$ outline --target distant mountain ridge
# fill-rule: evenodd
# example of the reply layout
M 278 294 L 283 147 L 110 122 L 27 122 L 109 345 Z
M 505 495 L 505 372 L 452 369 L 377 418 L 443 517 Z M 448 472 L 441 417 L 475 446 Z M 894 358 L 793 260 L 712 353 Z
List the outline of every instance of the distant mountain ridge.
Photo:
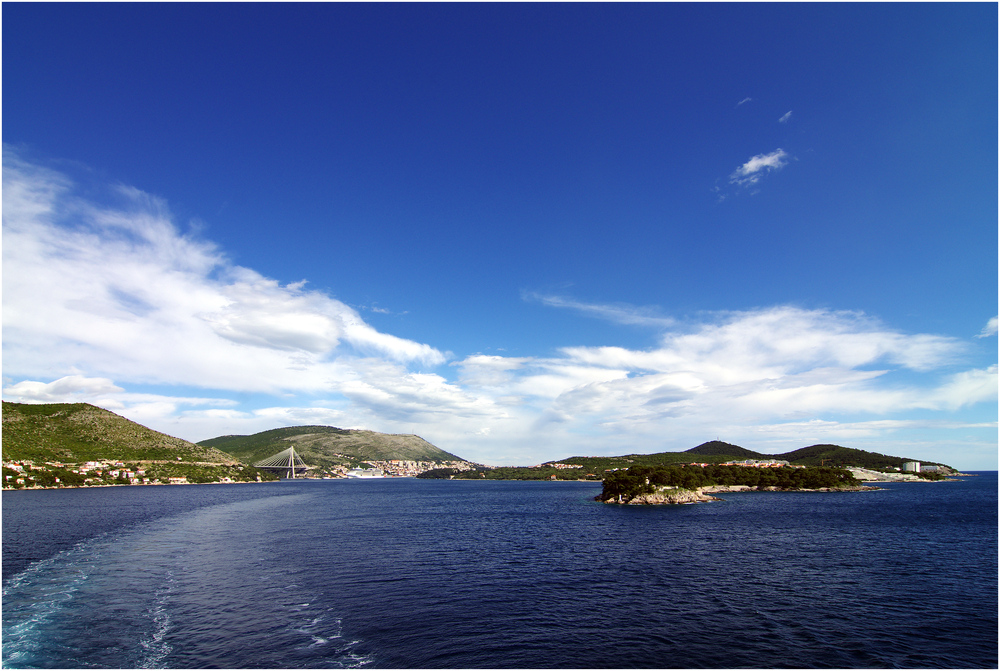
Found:
M 315 425 L 279 428 L 250 435 L 228 435 L 201 441 L 199 445 L 223 450 L 248 463 L 259 461 L 293 446 L 308 465 L 321 468 L 329 468 L 340 465 L 355 465 L 360 462 L 399 460 L 437 462 L 457 462 L 466 460 L 437 447 L 420 437 L 412 434 L 386 434 L 367 430 L 343 429 L 335 427 Z
M 86 403 L 52 404 L 23 404 L 3 401 L 3 461 L 31 460 L 76 463 L 94 460 L 147 461 L 177 461 L 231 465 L 250 464 L 273 455 L 293 445 L 309 466 L 322 468 L 376 461 L 400 460 L 442 463 L 467 461 L 413 434 L 389 434 L 325 426 L 303 426 L 274 429 L 251 435 L 228 435 L 193 443 L 152 430 L 109 411 Z M 775 459 L 808 466 L 855 466 L 875 469 L 900 467 L 913 458 L 892 456 L 829 444 L 817 444 L 780 454 L 765 454 L 717 440 L 707 442 L 685 451 L 603 457 L 570 457 L 546 464 L 570 463 L 582 466 L 584 473 L 601 474 L 607 470 L 635 465 L 673 464 L 700 461 L 716 463 L 749 459 Z M 919 460 L 927 464 L 939 463 Z
M 893 467 L 901 467 L 903 463 L 918 460 L 902 457 L 898 457 L 830 444 L 817 444 L 781 454 L 764 454 L 726 443 L 712 441 L 686 451 L 685 454 L 694 454 L 710 456 L 729 456 L 735 459 L 783 460 L 791 463 L 812 466 L 830 465 L 835 466 L 851 466 L 876 468 Z M 924 462 L 929 464 L 934 462 Z
M 899 457 L 829 444 L 818 444 L 779 454 L 765 454 L 717 440 L 707 442 L 682 452 L 664 452 L 648 454 L 634 454 L 606 457 L 595 457 L 575 456 L 563 459 L 558 462 L 577 464 L 594 473 L 615 468 L 626 468 L 632 465 L 664 465 L 697 462 L 719 463 L 751 459 L 758 460 L 780 460 L 799 465 L 812 466 L 853 466 L 872 469 L 899 468 L 908 461 L 920 461 L 927 464 L 939 463 L 905 457 Z

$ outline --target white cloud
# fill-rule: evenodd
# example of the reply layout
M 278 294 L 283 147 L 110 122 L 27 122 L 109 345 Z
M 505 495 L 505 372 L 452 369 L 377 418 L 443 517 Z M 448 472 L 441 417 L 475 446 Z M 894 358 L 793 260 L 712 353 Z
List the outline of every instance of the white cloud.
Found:
M 86 401 L 77 391 L 89 390 L 130 417 L 182 437 L 198 439 L 230 433 L 249 433 L 285 425 L 322 424 L 417 434 L 454 453 L 488 463 L 528 463 L 576 454 L 611 454 L 688 448 L 716 435 L 747 440 L 746 446 L 763 451 L 784 451 L 812 443 L 839 440 L 858 447 L 860 441 L 882 439 L 914 427 L 914 420 L 898 418 L 913 411 L 949 412 L 996 400 L 997 366 L 934 375 L 961 358 L 965 348 L 957 338 L 893 331 L 860 313 L 780 307 L 717 314 L 664 331 L 657 346 L 646 351 L 615 347 L 570 347 L 549 358 L 475 354 L 451 365 L 459 371 L 457 383 L 433 373 L 412 372 L 398 362 L 380 358 L 352 359 L 330 400 L 318 398 L 304 408 L 277 404 L 255 410 L 242 410 L 220 400 L 190 399 L 191 410 L 180 408 L 169 399 L 114 392 L 124 386 L 107 379 L 74 378 L 47 385 L 23 382 L 7 387 L 4 396 L 56 401 L 67 395 Z
M 998 317 L 994 316 L 988 321 L 979 334 L 974 337 L 978 338 L 983 338 L 992 336 L 998 334 Z
M 70 403 L 85 402 L 97 405 L 111 410 L 155 406 L 162 408 L 169 405 L 172 411 L 182 406 L 214 406 L 215 408 L 235 406 L 236 402 L 226 398 L 192 397 L 130 392 L 106 378 L 89 378 L 78 375 L 70 375 L 48 383 L 26 380 L 3 387 L 3 395 L 5 400 L 22 403 Z M 214 409 L 209 412 L 217 413 L 230 411 Z
M 984 369 L 977 369 L 956 373 L 943 385 L 935 391 L 931 407 L 942 407 L 953 409 L 982 402 L 996 402 L 998 395 L 998 376 L 997 365 Z
M 437 374 L 425 373 L 409 373 L 396 364 L 376 359 L 371 359 L 354 364 L 362 375 L 341 385 L 340 392 L 356 406 L 371 411 L 374 415 L 401 422 L 431 422 L 452 416 L 464 418 L 502 413 L 488 396 L 468 392 Z
M 623 304 L 591 304 L 560 296 L 525 294 L 524 299 L 621 324 L 656 329 L 657 345 L 641 350 L 617 346 L 556 348 L 553 357 L 472 354 L 435 373 L 448 356 L 432 346 L 378 331 L 347 305 L 298 281 L 287 285 L 231 263 L 212 243 L 178 232 L 164 203 L 130 188 L 118 188 L 119 205 L 99 205 L 77 196 L 70 179 L 4 154 L 3 227 L 3 321 L 4 399 L 25 402 L 87 401 L 105 407 L 158 430 L 192 440 L 307 423 L 420 435 L 452 453 L 487 463 L 531 463 L 578 454 L 616 454 L 688 448 L 716 436 L 754 441 L 746 447 L 795 449 L 825 436 L 847 440 L 897 435 L 913 426 L 913 413 L 938 413 L 964 431 L 987 431 L 961 418 L 981 407 L 996 409 L 997 366 L 964 364 L 972 344 L 940 335 L 903 333 L 861 313 L 780 306 L 702 315 L 693 320 L 678 320 L 654 309 Z M 753 158 L 739 170 L 748 177 L 779 168 L 787 156 L 781 151 Z M 996 334 L 995 317 L 980 336 Z
M 462 361 L 450 364 L 459 367 L 460 371 L 459 379 L 462 384 L 468 387 L 481 388 L 499 388 L 508 387 L 514 379 L 517 371 L 521 370 L 531 359 L 523 357 L 505 357 L 494 355 L 475 354 Z
M 31 403 L 74 402 L 73 398 L 83 398 L 87 399 L 96 396 L 122 393 L 124 389 L 114 384 L 109 378 L 89 378 L 78 375 L 70 375 L 49 383 L 45 383 L 28 380 L 6 387 L 3 391 L 5 398 L 14 402 Z
M 761 424 L 754 427 L 752 432 L 759 435 L 764 439 L 786 441 L 789 450 L 805 446 L 803 441 L 811 441 L 815 444 L 838 441 L 853 442 L 860 440 L 878 439 L 896 432 L 908 431 L 925 432 L 938 430 L 993 429 L 997 426 L 996 422 L 974 423 L 917 419 L 887 419 L 856 421 L 834 421 L 813 419 L 808 421 Z M 895 456 L 903 456 L 904 452 Z
M 738 102 L 736 106 L 737 107 L 741 106 L 744 104 L 752 101 L 752 98 L 748 97 L 745 97 L 745 98 Z
M 657 441 L 662 450 L 665 433 L 673 440 L 700 442 L 727 424 L 746 433 L 762 423 L 794 421 L 798 418 L 849 415 L 888 415 L 922 409 L 944 411 L 988 401 L 996 395 L 996 368 L 963 372 L 914 384 L 893 383 L 895 370 L 926 374 L 957 362 L 965 349 L 958 339 L 926 334 L 909 335 L 894 331 L 859 313 L 801 309 L 785 306 L 752 311 L 720 314 L 710 320 L 666 331 L 659 346 L 649 350 L 631 350 L 619 347 L 568 347 L 556 359 L 519 360 L 516 367 L 504 369 L 502 357 L 491 357 L 490 367 L 503 369 L 506 376 L 492 379 L 517 395 L 535 411 L 539 426 L 552 433 L 557 426 L 569 426 L 577 445 L 600 443 L 613 454 L 617 443 Z
M 779 123 L 787 123 L 790 119 L 792 115 L 792 111 L 790 110 L 781 117 L 778 120 Z
M 144 383 L 184 385 L 240 391 L 325 391 L 357 376 L 349 362 L 360 355 L 376 355 L 407 365 L 432 366 L 445 362 L 445 356 L 433 347 L 382 333 L 365 323 L 355 310 L 321 292 L 304 290 L 302 282 L 286 285 L 229 262 L 211 243 L 180 234 L 163 203 L 133 189 L 118 189 L 125 202 L 117 206 L 99 206 L 76 197 L 67 177 L 27 164 L 6 151 L 3 169 L 4 366 L 6 375 L 58 377 L 84 369 L 89 376 Z
M 780 148 L 767 154 L 756 155 L 735 170 L 730 176 L 730 183 L 742 186 L 749 186 L 758 183 L 764 174 L 781 168 L 787 164 L 788 153 Z
M 873 364 L 882 360 L 916 370 L 928 370 L 949 362 L 963 346 L 957 339 L 921 334 L 909 336 L 886 329 L 860 313 L 802 309 L 786 306 L 717 315 L 716 319 L 693 328 L 668 331 L 662 338 L 662 346 L 653 350 L 637 351 L 611 347 L 563 349 L 570 358 L 592 364 L 658 372 L 697 370 L 712 383 L 732 384 L 755 379 L 766 379 L 830 365 L 852 368 Z
M 617 323 L 629 325 L 649 326 L 661 328 L 670 326 L 676 323 L 673 318 L 661 315 L 656 309 L 636 306 L 621 303 L 612 305 L 588 303 L 560 296 L 540 294 L 535 292 L 523 292 L 521 297 L 527 300 L 533 300 L 551 307 L 566 308 L 576 310 L 590 316 Z

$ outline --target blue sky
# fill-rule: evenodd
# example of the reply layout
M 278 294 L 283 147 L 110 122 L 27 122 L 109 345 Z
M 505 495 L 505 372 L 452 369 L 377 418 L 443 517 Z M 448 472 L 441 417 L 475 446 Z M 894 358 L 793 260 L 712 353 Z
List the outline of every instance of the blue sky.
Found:
M 825 442 L 984 470 L 997 468 L 997 16 L 995 4 L 181 4 L 5 4 L 3 10 L 3 398 L 23 402 L 89 401 L 169 434 L 193 440 L 305 423 L 417 434 L 462 457 L 488 464 L 530 464 L 569 456 L 683 450 L 716 438 L 771 454 Z

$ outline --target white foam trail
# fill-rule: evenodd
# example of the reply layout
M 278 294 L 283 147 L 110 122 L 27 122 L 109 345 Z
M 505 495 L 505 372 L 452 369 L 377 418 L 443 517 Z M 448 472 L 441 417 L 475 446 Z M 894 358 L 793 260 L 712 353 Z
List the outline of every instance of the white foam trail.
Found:
M 165 640 L 171 625 L 170 613 L 167 607 L 170 593 L 172 592 L 173 574 L 168 571 L 166 588 L 156 592 L 156 599 L 150 614 L 153 621 L 153 629 L 149 636 L 140 640 L 139 645 L 144 654 L 143 658 L 137 666 L 141 668 L 160 668 L 162 660 L 172 651 L 173 647 Z

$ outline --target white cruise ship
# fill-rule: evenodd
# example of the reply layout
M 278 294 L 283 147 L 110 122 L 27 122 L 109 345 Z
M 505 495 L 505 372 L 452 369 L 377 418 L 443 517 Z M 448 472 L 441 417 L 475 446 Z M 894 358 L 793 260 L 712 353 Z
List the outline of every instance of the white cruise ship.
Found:
M 348 471 L 345 475 L 348 478 L 381 478 L 385 477 L 383 471 L 377 468 L 366 469 L 356 468 Z

